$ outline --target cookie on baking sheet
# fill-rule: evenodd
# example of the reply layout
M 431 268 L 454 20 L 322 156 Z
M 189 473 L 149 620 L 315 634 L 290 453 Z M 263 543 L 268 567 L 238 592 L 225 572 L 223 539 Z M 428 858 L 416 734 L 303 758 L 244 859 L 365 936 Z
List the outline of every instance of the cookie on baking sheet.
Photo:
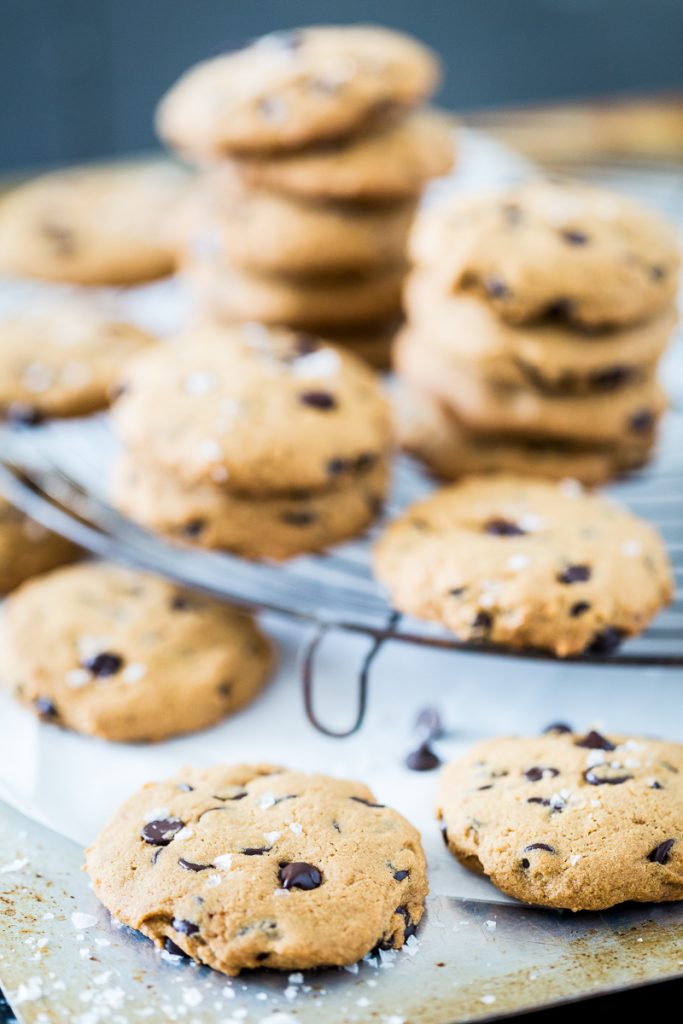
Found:
M 269 34 L 242 48 L 203 62 L 189 69 L 164 96 L 157 111 L 157 128 L 163 141 L 181 151 L 194 156 L 219 155 L 231 152 L 259 152 L 293 148 L 347 135 L 422 101 L 437 87 L 440 69 L 435 55 L 419 42 L 390 29 L 363 25 L 312 27 Z
M 452 409 L 469 431 L 486 435 L 504 434 L 561 439 L 584 443 L 621 444 L 633 441 L 650 443 L 654 438 L 658 421 L 667 406 L 667 399 L 653 372 L 643 376 L 641 380 L 612 392 L 606 391 L 550 395 L 533 390 L 529 387 L 489 381 L 470 366 L 455 364 L 436 349 L 422 345 L 419 338 L 407 329 L 396 341 L 393 352 L 394 364 L 409 383 L 419 389 L 431 393 L 447 407 Z
M 116 919 L 138 930 L 172 953 L 183 953 L 226 974 L 235 975 L 245 968 L 298 969 L 352 964 L 375 948 L 399 948 L 413 935 L 422 916 L 427 892 L 426 864 L 418 832 L 399 813 L 379 803 L 366 785 L 319 775 L 308 775 L 266 765 L 187 768 L 165 782 L 146 784 L 119 809 L 86 854 L 86 868 L 98 897 Z
M 174 265 L 173 244 L 167 233 L 169 214 L 181 195 L 186 181 L 185 175 L 179 168 L 160 162 L 156 164 L 78 167 L 52 173 L 28 181 L 0 198 L 0 272 L 87 285 L 125 285 L 157 278 L 171 273 Z
M 74 297 L 37 304 L 0 321 L 0 416 L 34 421 L 44 417 L 82 415 L 107 406 L 111 388 L 117 381 L 127 360 L 154 342 L 151 337 L 133 325 L 115 320 L 104 310 L 87 299 Z
M 612 650 L 625 638 L 640 633 L 652 617 L 673 598 L 672 573 L 664 546 L 654 527 L 611 502 L 582 492 L 575 480 L 562 484 L 509 475 L 470 477 L 413 505 L 387 529 L 374 550 L 376 577 L 387 587 L 395 607 L 416 617 L 441 622 L 462 640 L 549 650 L 559 657 Z
M 647 459 L 652 447 L 651 439 L 611 445 L 583 445 L 542 438 L 512 438 L 505 434 L 484 436 L 468 432 L 454 415 L 430 395 L 404 385 L 396 394 L 394 400 L 396 439 L 403 449 L 424 463 L 436 476 L 446 480 L 454 480 L 469 474 L 500 472 L 543 477 L 556 480 L 575 479 L 588 486 L 596 485 L 641 466 Z
M 248 703 L 261 690 L 273 662 L 271 646 L 248 613 L 182 589 L 168 581 L 108 564 L 91 562 L 54 571 L 25 584 L 9 598 L 3 611 L 0 661 L 4 683 L 42 719 L 77 731 L 114 741 L 154 741 L 208 727 Z
M 412 239 L 412 253 L 416 262 L 428 267 L 440 280 L 443 288 L 457 293 L 472 290 L 483 296 L 502 319 L 517 323 L 546 317 L 590 328 L 623 325 L 652 316 L 675 301 L 680 263 L 680 249 L 674 228 L 654 213 L 620 194 L 583 184 L 534 181 L 494 192 L 450 199 L 445 205 L 435 205 L 417 222 Z
M 404 265 L 407 240 L 416 207 L 412 200 L 378 205 L 313 201 L 284 196 L 265 189 L 247 188 L 234 177 L 223 173 L 218 180 L 209 181 L 200 194 L 193 195 L 182 215 L 180 231 L 188 259 L 202 262 L 209 257 L 262 274 L 274 273 L 295 277 L 338 276 L 348 272 L 369 273 L 385 268 Z
M 440 776 L 436 809 L 448 848 L 465 866 L 488 877 L 502 892 L 529 903 L 575 911 L 605 909 L 626 901 L 657 902 L 683 900 L 683 746 L 673 742 L 592 732 L 582 735 L 557 730 L 538 737 L 501 737 L 476 744 L 461 758 L 448 764 Z
M 293 278 L 249 272 L 213 257 L 197 259 L 196 255 L 182 267 L 183 277 L 203 310 L 217 319 L 230 323 L 257 321 L 264 324 L 285 325 L 304 330 L 350 327 L 371 321 L 399 316 L 401 307 L 401 294 L 405 269 L 399 266 L 379 269 L 371 273 L 349 273 L 333 277 Z
M 656 363 L 670 341 L 677 322 L 675 308 L 667 308 L 650 320 L 616 330 L 586 333 L 551 321 L 513 326 L 501 319 L 482 298 L 474 294 L 446 294 L 426 271 L 419 271 L 409 276 L 405 291 L 406 310 L 419 343 L 436 349 L 456 367 L 464 363 L 492 381 L 528 387 L 545 394 L 572 394 L 582 392 L 610 392 L 634 383 L 653 372 Z
M 448 173 L 454 162 L 454 131 L 452 123 L 445 115 L 433 110 L 421 110 L 385 126 L 332 145 L 276 155 L 269 154 L 236 160 L 233 167 L 248 185 L 264 187 L 309 198 L 332 198 L 346 200 L 373 200 L 404 199 L 417 196 L 429 181 Z
M 139 524 L 180 541 L 212 549 L 227 550 L 251 559 L 287 559 L 299 554 L 322 550 L 362 533 L 382 509 L 389 483 L 389 471 L 385 462 L 378 462 L 357 473 L 347 485 L 335 489 L 298 495 L 258 498 L 245 497 L 211 485 L 181 486 L 171 474 L 161 472 L 142 458 L 127 453 L 115 465 L 112 486 L 112 500 L 116 507 Z
M 8 503 L 4 498 L 0 497 L 0 596 L 7 593 L 32 576 L 74 560 L 78 555 L 78 549 L 67 540 L 47 530 Z
M 391 431 L 389 408 L 376 377 L 359 359 L 341 349 L 325 345 L 308 336 L 248 323 L 239 327 L 204 326 L 173 342 L 137 357 L 127 366 L 122 395 L 113 407 L 116 426 L 125 444 L 185 484 L 214 483 L 234 493 L 271 496 L 343 486 L 387 454 Z

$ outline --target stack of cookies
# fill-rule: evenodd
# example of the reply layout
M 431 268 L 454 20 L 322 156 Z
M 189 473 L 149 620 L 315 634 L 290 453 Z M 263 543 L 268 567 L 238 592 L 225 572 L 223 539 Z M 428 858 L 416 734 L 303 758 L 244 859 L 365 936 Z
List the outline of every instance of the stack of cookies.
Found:
M 453 200 L 424 214 L 412 237 L 413 271 L 406 290 L 408 325 L 397 343 L 395 361 L 403 385 L 398 400 L 400 442 L 445 479 L 469 472 L 507 470 L 560 478 L 570 476 L 592 485 L 643 463 L 652 449 L 666 400 L 657 380 L 657 363 L 673 333 L 680 253 L 674 231 L 654 214 L 618 195 L 584 185 L 534 182 L 493 193 Z
M 161 101 L 157 124 L 163 140 L 202 169 L 196 193 L 180 218 L 181 266 L 202 314 L 231 323 L 255 321 L 309 331 L 349 347 L 376 365 L 384 365 L 400 313 L 407 236 L 421 191 L 429 180 L 448 171 L 452 163 L 452 129 L 444 116 L 419 106 L 435 89 L 440 71 L 435 57 L 419 43 L 389 30 L 370 27 L 322 27 L 270 35 L 238 51 L 210 60 L 189 70 Z
M 246 557 L 283 559 L 300 553 L 318 550 L 362 532 L 380 511 L 388 483 L 388 453 L 391 431 L 389 410 L 372 370 L 349 352 L 316 342 L 309 336 L 253 324 L 237 326 L 207 325 L 138 356 L 127 365 L 120 397 L 114 405 L 114 422 L 127 450 L 116 469 L 112 498 L 119 508 L 139 523 L 177 539 L 207 547 L 233 551 Z

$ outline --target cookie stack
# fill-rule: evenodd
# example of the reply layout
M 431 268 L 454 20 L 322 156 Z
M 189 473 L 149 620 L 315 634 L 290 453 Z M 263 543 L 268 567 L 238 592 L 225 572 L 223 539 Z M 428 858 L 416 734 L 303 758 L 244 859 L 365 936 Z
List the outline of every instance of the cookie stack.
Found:
M 114 406 L 114 421 L 127 450 L 117 466 L 112 498 L 121 510 L 143 525 L 186 542 L 233 551 L 246 557 L 283 559 L 299 553 L 318 550 L 362 532 L 380 511 L 388 482 L 388 453 L 391 431 L 389 411 L 373 372 L 352 354 L 314 341 L 311 337 L 253 324 L 237 326 L 206 325 L 137 357 L 127 365 L 121 395 Z
M 621 196 L 588 186 L 536 181 L 494 193 L 456 199 L 423 215 L 412 237 L 413 269 L 406 292 L 408 323 L 397 344 L 395 362 L 403 387 L 398 399 L 400 442 L 445 479 L 469 472 L 509 470 L 560 478 L 570 476 L 592 485 L 645 462 L 655 442 L 657 423 L 667 403 L 656 377 L 658 361 L 673 333 L 680 253 L 673 230 L 652 213 Z
M 202 313 L 225 322 L 259 322 L 306 330 L 347 346 L 377 365 L 386 364 L 389 344 L 400 315 L 406 241 L 419 196 L 429 179 L 445 173 L 452 164 L 452 130 L 444 116 L 419 106 L 436 87 L 439 71 L 435 57 L 420 44 L 394 32 L 372 27 L 321 27 L 269 35 L 239 51 L 215 58 L 190 69 L 161 101 L 157 124 L 163 140 L 202 169 L 197 191 L 181 217 L 181 266 Z

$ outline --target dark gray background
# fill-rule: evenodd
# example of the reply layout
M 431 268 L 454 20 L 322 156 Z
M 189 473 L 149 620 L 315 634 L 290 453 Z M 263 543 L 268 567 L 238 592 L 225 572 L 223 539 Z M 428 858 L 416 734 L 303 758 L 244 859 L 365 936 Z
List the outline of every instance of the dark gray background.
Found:
M 183 68 L 206 55 L 271 29 L 320 22 L 376 21 L 414 32 L 441 52 L 449 68 L 440 101 L 457 111 L 529 101 L 631 92 L 683 89 L 683 0 L 335 0 L 334 4 L 313 0 L 0 0 L 0 171 L 151 148 L 155 143 L 150 121 L 155 101 Z

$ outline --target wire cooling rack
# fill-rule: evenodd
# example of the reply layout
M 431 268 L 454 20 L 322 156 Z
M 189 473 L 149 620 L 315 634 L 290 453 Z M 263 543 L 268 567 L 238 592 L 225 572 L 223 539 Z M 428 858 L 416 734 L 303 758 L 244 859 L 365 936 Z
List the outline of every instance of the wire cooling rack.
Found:
M 428 477 L 405 457 L 396 459 L 393 489 L 385 516 L 361 539 L 324 554 L 299 558 L 285 564 L 251 563 L 230 555 L 177 546 L 134 525 L 112 509 L 107 500 L 107 466 L 116 446 L 106 415 L 79 421 L 60 421 L 32 427 L 0 426 L 0 492 L 36 520 L 100 556 L 134 564 L 247 607 L 270 611 L 313 624 L 312 635 L 303 653 L 301 673 L 305 708 L 312 723 L 327 735 L 342 737 L 357 731 L 364 718 L 372 662 L 384 643 L 391 641 L 525 658 L 548 659 L 550 654 L 461 643 L 439 627 L 397 614 L 371 576 L 370 548 L 386 520 L 434 488 Z M 674 569 L 676 590 L 675 602 L 661 614 L 646 632 L 609 655 L 585 654 L 576 662 L 604 662 L 625 667 L 660 666 L 674 669 L 683 667 L 683 339 L 679 336 L 664 362 L 665 381 L 673 400 L 664 427 L 656 457 L 648 467 L 611 486 L 607 491 L 659 528 L 667 545 Z M 348 730 L 331 729 L 319 721 L 314 708 L 316 652 L 331 630 L 366 636 L 370 645 L 358 672 L 354 721 Z M 575 176 L 624 190 L 656 207 L 683 228 L 683 184 L 679 169 L 670 166 L 585 163 L 569 168 Z M 469 161 L 469 179 L 481 179 L 480 168 L 489 168 L 491 154 L 505 166 L 497 181 L 518 178 L 527 169 L 521 162 L 485 152 L 487 140 L 466 140 L 476 159 Z

